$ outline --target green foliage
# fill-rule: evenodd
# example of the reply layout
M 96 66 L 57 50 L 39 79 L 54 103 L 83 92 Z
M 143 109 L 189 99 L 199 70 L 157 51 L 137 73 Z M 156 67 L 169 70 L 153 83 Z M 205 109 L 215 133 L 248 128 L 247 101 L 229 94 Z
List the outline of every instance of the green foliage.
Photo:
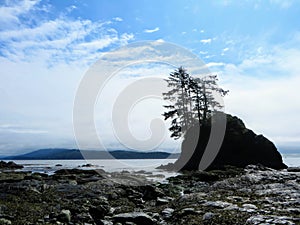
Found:
M 219 110 L 223 107 L 216 99 L 215 95 L 225 96 L 228 92 L 217 86 L 217 75 L 210 75 L 203 78 L 194 78 L 182 67 L 180 67 L 171 73 L 166 81 L 171 89 L 167 92 L 163 93 L 164 99 L 172 103 L 172 104 L 163 106 L 169 111 L 164 112 L 163 115 L 165 120 L 171 119 L 171 126 L 169 129 L 171 132 L 171 137 L 178 140 L 187 130 L 191 126 L 196 123 L 202 124 L 207 121 L 212 112 Z

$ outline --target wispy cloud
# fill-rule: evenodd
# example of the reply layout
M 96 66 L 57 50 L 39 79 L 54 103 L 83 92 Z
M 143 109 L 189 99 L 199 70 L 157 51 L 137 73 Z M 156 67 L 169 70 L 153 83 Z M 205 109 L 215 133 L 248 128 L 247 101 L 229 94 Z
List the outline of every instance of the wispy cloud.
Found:
M 0 133 L 3 132 L 7 133 L 7 132 L 11 133 L 24 134 L 43 134 L 48 133 L 48 131 L 34 128 L 27 127 L 21 126 L 23 125 L 13 124 L 0 124 Z
M 240 63 L 235 64 L 231 63 L 215 62 L 208 63 L 208 65 L 213 71 L 217 71 L 221 80 L 221 85 L 230 90 L 229 94 L 225 99 L 226 112 L 233 113 L 243 118 L 249 128 L 253 129 L 257 132 L 265 135 L 277 144 L 281 145 L 290 144 L 294 141 L 299 143 L 299 123 L 298 114 L 300 107 L 297 90 L 300 83 L 300 71 L 299 67 L 300 49 L 295 45 L 282 45 L 278 46 L 269 47 L 268 53 L 264 52 L 246 56 L 244 60 Z M 282 130 L 285 131 L 283 135 Z
M 210 68 L 213 67 L 218 67 L 226 65 L 222 62 L 209 62 L 211 63 L 207 63 L 206 66 Z
M 0 15 L 1 27 L 4 28 L 8 27 L 8 26 L 20 23 L 19 16 L 20 16 L 29 12 L 34 9 L 36 9 L 35 7 L 39 2 L 39 0 L 23 0 L 25 1 L 20 1 L 16 3 L 11 1 L 6 1 L 6 4 L 2 5 L 0 8 Z
M 200 40 L 201 43 L 206 44 L 210 44 L 212 41 L 212 39 L 210 38 L 208 39 L 204 39 Z
M 120 17 L 116 17 L 114 18 L 113 19 L 113 20 L 118 22 L 122 22 L 124 20 Z
M 15 61 L 29 61 L 34 57 L 38 55 L 44 57 L 49 63 L 63 61 L 79 61 L 84 62 L 99 54 L 104 48 L 127 44 L 129 41 L 134 39 L 134 34 L 123 33 L 119 34 L 112 26 L 111 21 L 95 21 L 80 19 L 73 20 L 64 16 L 50 20 L 43 21 L 40 17 L 32 19 L 35 21 L 28 24 L 18 24 L 19 16 L 27 13 L 40 7 L 37 1 L 25 1 L 24 3 L 16 6 L 4 6 L 0 7 L 0 12 L 10 8 L 12 9 L 4 16 L 8 19 L 14 16 L 16 22 L 8 28 L 4 30 L 0 31 L 0 41 L 2 44 L 0 47 L 0 56 Z M 26 3 L 27 7 L 21 11 L 21 7 Z M 121 22 L 121 18 L 117 17 L 113 19 Z
M 70 6 L 66 8 L 66 9 L 68 13 L 69 13 L 75 10 L 76 8 L 77 10 L 77 6 L 73 5 Z
M 159 31 L 160 29 L 161 28 L 157 27 L 153 29 L 145 29 L 144 32 L 147 33 L 153 33 Z

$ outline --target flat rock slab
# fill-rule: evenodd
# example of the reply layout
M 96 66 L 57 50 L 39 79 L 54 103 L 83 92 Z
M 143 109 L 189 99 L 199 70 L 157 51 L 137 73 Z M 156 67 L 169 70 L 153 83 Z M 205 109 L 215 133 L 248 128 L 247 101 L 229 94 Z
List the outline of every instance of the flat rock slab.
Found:
M 153 220 L 150 216 L 145 213 L 141 212 L 133 212 L 129 213 L 126 213 L 118 214 L 112 217 L 115 223 L 119 222 L 122 223 L 128 222 L 132 222 L 138 225 L 150 225 L 154 224 Z

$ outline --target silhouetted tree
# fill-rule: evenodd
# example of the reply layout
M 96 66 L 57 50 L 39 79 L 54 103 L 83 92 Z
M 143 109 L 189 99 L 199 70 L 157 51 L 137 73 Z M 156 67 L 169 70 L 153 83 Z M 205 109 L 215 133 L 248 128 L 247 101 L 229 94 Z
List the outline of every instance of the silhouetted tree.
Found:
M 170 110 L 166 112 L 162 115 L 165 117 L 165 120 L 172 119 L 171 126 L 169 130 L 172 131 L 171 137 L 174 137 L 175 139 L 179 138 L 184 131 L 191 125 L 192 121 L 192 109 L 190 85 L 190 76 L 183 67 L 180 67 L 170 74 L 169 77 L 166 81 L 168 82 L 168 87 L 171 87 L 172 89 L 166 93 L 163 93 L 164 99 L 174 103 L 173 104 L 164 106 L 166 108 Z
M 188 74 L 183 67 L 180 67 L 173 72 L 171 72 L 167 80 L 169 87 L 173 88 L 164 94 L 163 92 L 164 99 L 173 103 L 174 104 L 163 106 L 169 110 L 163 114 L 165 120 L 171 119 L 171 127 L 168 129 L 172 132 L 170 136 L 176 139 L 181 137 L 184 132 L 196 122 L 201 124 L 207 121 L 212 112 L 222 108 L 221 104 L 216 100 L 215 96 L 218 92 L 221 96 L 225 96 L 228 92 L 217 86 L 217 75 L 210 75 L 203 78 L 194 78 Z

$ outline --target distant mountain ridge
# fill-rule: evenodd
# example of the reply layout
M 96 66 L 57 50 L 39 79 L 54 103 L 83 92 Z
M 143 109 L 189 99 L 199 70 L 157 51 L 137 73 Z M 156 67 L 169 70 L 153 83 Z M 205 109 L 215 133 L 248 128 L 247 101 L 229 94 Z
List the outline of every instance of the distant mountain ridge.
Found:
M 26 154 L 4 157 L 1 159 L 12 160 L 44 160 L 75 159 L 84 159 L 87 157 L 90 159 L 112 159 L 107 156 L 107 151 L 84 150 L 84 157 L 81 152 L 81 151 L 77 149 L 72 149 L 54 148 L 52 149 L 40 149 Z M 174 158 L 174 159 L 179 157 L 178 153 L 174 154 L 166 152 L 142 152 L 126 150 L 114 150 L 109 152 L 114 158 L 119 159 L 157 159 Z

